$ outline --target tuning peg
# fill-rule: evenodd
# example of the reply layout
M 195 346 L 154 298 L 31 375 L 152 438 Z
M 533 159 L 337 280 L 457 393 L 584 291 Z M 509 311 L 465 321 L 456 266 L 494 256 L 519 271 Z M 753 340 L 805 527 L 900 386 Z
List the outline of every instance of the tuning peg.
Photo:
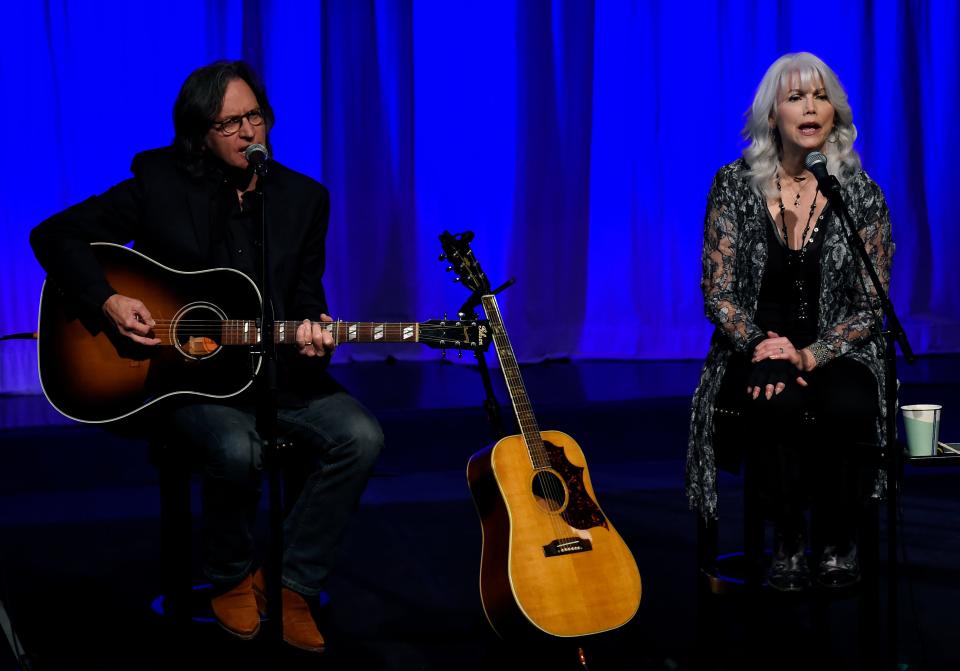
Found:
M 440 254 L 438 258 L 438 261 L 443 261 L 447 259 L 446 254 Z
M 462 279 L 458 276 L 457 276 L 453 278 L 454 283 L 455 282 L 460 282 L 461 280 Z
M 453 266 L 451 265 L 450 265 L 445 268 L 446 272 L 450 272 L 453 270 Z

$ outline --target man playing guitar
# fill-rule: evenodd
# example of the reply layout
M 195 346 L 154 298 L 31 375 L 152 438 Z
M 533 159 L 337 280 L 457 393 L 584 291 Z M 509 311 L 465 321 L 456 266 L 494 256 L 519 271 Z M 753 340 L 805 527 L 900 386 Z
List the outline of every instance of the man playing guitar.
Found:
M 194 71 L 183 84 L 174 106 L 175 137 L 172 146 L 139 153 L 132 162 L 133 177 L 44 221 L 31 232 L 31 245 L 50 279 L 88 322 L 98 322 L 143 347 L 159 346 L 158 319 L 142 296 L 125 296 L 112 287 L 90 244 L 96 242 L 128 244 L 163 265 L 189 272 L 214 267 L 236 270 L 260 280 L 260 202 L 269 203 L 270 296 L 275 318 L 303 320 L 296 329 L 296 348 L 277 353 L 278 428 L 311 454 L 314 467 L 284 523 L 282 590 L 284 640 L 298 648 L 319 652 L 326 646 L 310 611 L 332 567 L 334 553 L 384 442 L 377 420 L 328 376 L 326 366 L 335 346 L 332 333 L 320 324 L 330 321 L 322 282 L 330 196 L 322 185 L 273 161 L 262 183 L 248 158 L 253 145 L 268 147 L 274 116 L 262 86 L 246 63 L 220 61 Z M 212 608 L 221 626 L 241 639 L 254 638 L 260 627 L 257 596 L 262 596 L 262 574 L 256 570 L 252 530 L 261 487 L 261 437 L 257 434 L 253 397 L 247 392 L 227 398 L 191 396 L 164 407 L 163 437 L 188 445 L 203 477 L 204 570 L 215 587 Z

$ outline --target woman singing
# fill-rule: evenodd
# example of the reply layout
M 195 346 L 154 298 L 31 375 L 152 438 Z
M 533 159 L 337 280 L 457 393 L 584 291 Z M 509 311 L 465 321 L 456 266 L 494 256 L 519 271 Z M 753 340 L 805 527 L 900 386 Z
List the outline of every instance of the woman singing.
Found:
M 702 256 L 702 287 L 707 315 L 716 327 L 693 401 L 687 460 L 687 492 L 691 505 L 707 517 L 716 517 L 716 465 L 739 457 L 714 451 L 715 409 L 738 413 L 741 434 L 733 441 L 758 457 L 764 497 L 775 526 L 773 557 L 768 575 L 769 586 L 782 591 L 804 590 L 812 576 L 805 554 L 808 538 L 805 511 L 809 506 L 817 581 L 828 587 L 848 586 L 860 579 L 854 523 L 863 495 L 858 458 L 865 444 L 877 445 L 884 426 L 882 344 L 877 329 L 875 292 L 864 266 L 845 240 L 843 224 L 803 162 L 810 152 L 823 152 L 874 267 L 886 288 L 889 282 L 892 251 L 889 214 L 882 190 L 863 170 L 853 144 L 857 134 L 845 91 L 833 70 L 811 53 L 786 54 L 770 66 L 760 83 L 747 116 L 744 157 L 718 170 L 709 193 Z

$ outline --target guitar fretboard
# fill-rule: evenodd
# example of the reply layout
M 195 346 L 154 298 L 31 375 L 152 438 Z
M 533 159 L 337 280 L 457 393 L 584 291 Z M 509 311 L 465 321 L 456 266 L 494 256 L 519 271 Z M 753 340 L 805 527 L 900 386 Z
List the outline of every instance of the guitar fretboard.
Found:
M 531 406 L 513 349 L 504 327 L 495 296 L 491 294 L 482 297 L 481 301 L 490 324 L 492 335 L 513 407 L 534 469 L 545 469 L 550 467 L 549 457 L 544 447 L 538 425 Z
M 335 343 L 382 343 L 419 342 L 419 323 L 342 322 L 321 323 L 323 328 L 332 333 Z M 221 342 L 225 345 L 252 345 L 259 342 L 260 336 L 256 321 L 250 320 L 224 320 L 221 325 Z M 302 322 L 294 321 L 274 322 L 274 341 L 278 344 L 296 344 L 296 331 Z

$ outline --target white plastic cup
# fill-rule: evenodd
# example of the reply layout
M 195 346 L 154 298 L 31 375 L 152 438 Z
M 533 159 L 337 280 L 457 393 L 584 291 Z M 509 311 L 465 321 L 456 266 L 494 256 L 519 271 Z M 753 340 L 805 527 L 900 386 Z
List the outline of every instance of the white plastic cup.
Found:
M 915 404 L 901 407 L 907 438 L 907 444 L 910 457 L 926 457 L 935 456 L 939 432 L 940 416 L 942 406 L 931 404 Z

